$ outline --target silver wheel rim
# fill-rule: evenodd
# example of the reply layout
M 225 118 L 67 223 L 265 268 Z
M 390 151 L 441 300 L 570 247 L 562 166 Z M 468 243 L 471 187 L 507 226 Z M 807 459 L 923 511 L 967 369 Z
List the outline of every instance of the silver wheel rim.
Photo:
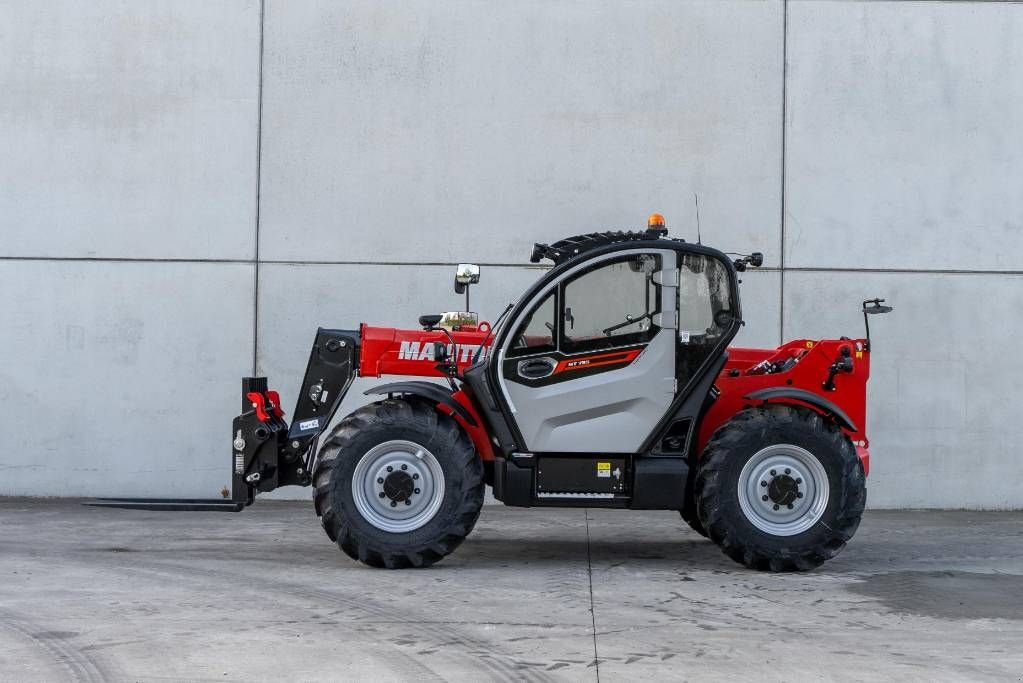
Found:
M 738 497 L 741 509 L 748 521 L 761 531 L 776 536 L 792 536 L 808 530 L 821 518 L 828 504 L 829 488 L 827 473 L 822 463 L 810 452 L 798 446 L 787 444 L 777 444 L 762 449 L 753 455 L 741 470 L 738 483 Z
M 379 444 L 365 453 L 356 465 L 352 482 L 353 498 L 357 509 L 364 519 L 377 528 L 391 533 L 404 533 L 420 528 L 436 515 L 443 501 L 445 488 L 443 471 L 439 462 L 431 452 L 420 445 L 410 441 L 393 440 Z

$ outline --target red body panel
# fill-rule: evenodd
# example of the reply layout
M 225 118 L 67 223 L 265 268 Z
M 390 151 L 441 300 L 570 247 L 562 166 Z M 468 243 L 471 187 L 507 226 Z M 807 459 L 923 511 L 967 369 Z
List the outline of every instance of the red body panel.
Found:
M 869 352 L 864 339 L 842 340 L 811 340 L 802 339 L 789 342 L 775 349 L 730 348 L 728 361 L 715 382 L 720 394 L 704 416 L 698 437 L 698 451 L 702 451 L 715 429 L 743 408 L 762 402 L 744 398 L 750 393 L 764 388 L 788 387 L 810 391 L 838 406 L 856 426 L 856 431 L 847 431 L 866 470 L 869 465 L 868 441 L 865 433 L 866 385 L 869 374 Z M 450 343 L 445 332 L 375 327 L 363 325 L 361 329 L 361 354 L 358 374 L 365 376 L 398 375 L 428 377 L 445 377 L 434 361 L 434 342 Z M 491 343 L 489 323 L 482 323 L 476 328 L 466 328 L 450 333 L 456 346 L 447 353 L 454 356 L 460 371 L 469 366 L 480 346 Z M 458 416 L 453 416 L 471 437 L 482 459 L 489 461 L 494 458 L 493 447 L 482 420 L 465 391 L 457 391 L 453 397 L 468 410 L 478 425 L 474 427 Z M 848 347 L 853 364 L 853 372 L 837 374 L 833 392 L 823 389 L 830 365 L 842 355 L 841 347 Z M 786 371 L 769 374 L 747 374 L 763 361 L 778 363 L 797 356 L 799 361 Z M 592 363 L 599 364 L 605 356 L 619 353 L 584 357 Z M 774 402 L 800 403 L 792 399 L 774 399 Z M 558 371 L 569 371 L 574 367 L 567 364 Z M 450 410 L 441 406 L 442 411 L 451 415 Z
M 450 342 L 445 332 L 375 327 L 362 325 L 360 330 L 361 342 L 361 355 L 359 365 L 359 375 L 365 377 L 378 377 L 382 375 L 397 375 L 427 377 L 446 377 L 444 373 L 437 369 L 434 357 L 434 342 L 443 342 L 449 345 L 448 354 L 456 359 L 459 370 L 465 370 L 473 361 L 473 357 L 490 335 L 490 324 L 483 322 L 476 328 L 466 328 L 450 333 L 455 343 L 455 349 L 450 348 Z M 493 447 L 483 421 L 470 398 L 461 390 L 453 393 L 453 398 L 467 410 L 476 422 L 474 426 L 445 406 L 439 404 L 438 409 L 454 418 L 471 438 L 482 460 L 491 462 L 494 458 Z
M 777 387 L 789 387 L 806 390 L 819 395 L 842 409 L 856 427 L 856 431 L 845 430 L 856 447 L 866 472 L 869 466 L 868 441 L 866 435 L 866 386 L 869 375 L 869 352 L 864 339 L 842 340 L 814 340 L 801 339 L 791 341 L 773 350 L 763 349 L 729 348 L 729 358 L 715 383 L 721 394 L 704 416 L 698 438 L 698 448 L 701 452 L 714 431 L 731 416 L 748 406 L 761 403 L 744 398 L 750 393 L 762 389 Z M 852 373 L 839 373 L 834 379 L 834 391 L 826 391 L 823 387 L 830 365 L 840 357 L 842 346 L 849 347 L 853 364 Z M 780 362 L 797 355 L 801 358 L 787 371 L 769 374 L 745 374 L 763 361 Z M 800 403 L 786 398 L 785 402 Z
M 494 461 L 495 455 L 489 434 L 482 419 L 469 396 L 464 391 L 460 390 L 453 394 L 453 398 L 470 413 L 475 421 L 475 426 L 470 424 L 457 414 L 451 413 L 457 422 L 461 425 L 475 445 L 477 451 L 483 461 Z
M 359 367 L 359 376 L 378 377 L 382 375 L 396 375 L 434 377 L 445 377 L 444 373 L 437 369 L 434 357 L 434 342 L 449 343 L 447 335 L 441 331 L 412 330 L 392 328 L 374 327 L 365 324 L 360 327 L 361 345 L 361 355 Z M 482 322 L 478 328 L 466 328 L 451 333 L 457 348 L 448 350 L 449 355 L 457 354 L 456 362 L 461 371 L 469 366 L 475 353 L 491 333 L 489 323 Z

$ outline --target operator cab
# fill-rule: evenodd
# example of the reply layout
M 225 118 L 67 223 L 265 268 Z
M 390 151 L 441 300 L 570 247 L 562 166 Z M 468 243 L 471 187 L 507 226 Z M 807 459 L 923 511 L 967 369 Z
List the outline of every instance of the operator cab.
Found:
M 533 247 L 532 262 L 549 259 L 555 264 L 512 308 L 497 330 L 488 357 L 463 375 L 481 408 L 490 430 L 511 463 L 534 463 L 529 503 L 508 501 L 501 471 L 495 472 L 495 495 L 512 504 L 538 504 L 538 497 L 564 501 L 560 493 L 575 495 L 589 491 L 582 484 L 557 478 L 565 457 L 593 476 L 614 481 L 613 472 L 648 467 L 640 461 L 647 455 L 675 456 L 674 475 L 685 481 L 684 460 L 705 397 L 725 360 L 725 348 L 741 327 L 735 263 L 720 251 L 666 237 L 662 222 L 643 232 L 608 232 L 583 235 Z M 621 490 L 599 490 L 603 497 L 629 499 L 624 473 Z M 685 400 L 690 395 L 701 397 L 695 408 Z M 547 459 L 546 469 L 535 464 Z M 544 476 L 556 478 L 545 484 Z

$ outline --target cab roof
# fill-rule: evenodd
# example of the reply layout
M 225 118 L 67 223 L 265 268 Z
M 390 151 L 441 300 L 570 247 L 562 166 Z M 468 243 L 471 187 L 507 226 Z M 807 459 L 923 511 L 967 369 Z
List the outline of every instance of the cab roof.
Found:
M 640 231 L 612 231 L 598 232 L 568 237 L 549 245 L 535 242 L 530 259 L 531 263 L 538 263 L 545 258 L 550 260 L 556 265 L 585 252 L 609 245 L 626 242 L 663 240 L 668 242 L 685 243 L 682 238 L 667 238 L 665 230 L 651 229 Z

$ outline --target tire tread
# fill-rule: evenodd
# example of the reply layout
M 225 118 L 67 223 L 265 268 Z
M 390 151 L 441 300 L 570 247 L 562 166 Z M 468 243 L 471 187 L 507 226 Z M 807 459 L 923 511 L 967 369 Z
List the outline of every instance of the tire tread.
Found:
M 456 549 L 473 528 L 482 508 L 484 494 L 483 467 L 469 438 L 453 419 L 441 414 L 428 402 L 411 399 L 387 399 L 360 408 L 345 418 L 337 425 L 321 448 L 314 472 L 313 498 L 315 510 L 327 535 L 348 556 L 373 567 L 404 568 L 430 566 Z M 440 445 L 453 451 L 452 459 L 461 472 L 456 508 L 440 535 L 427 541 L 396 549 L 379 542 L 370 535 L 356 531 L 339 511 L 334 497 L 336 469 L 354 440 L 370 431 L 385 432 L 392 428 L 411 424 L 431 436 L 422 445 L 428 448 Z
M 806 571 L 815 568 L 842 551 L 859 526 L 865 504 L 865 490 L 863 470 L 852 444 L 838 426 L 810 409 L 784 404 L 769 404 L 761 407 L 746 409 L 738 413 L 715 432 L 705 449 L 699 466 L 694 489 L 697 515 L 708 535 L 728 557 L 750 568 L 775 572 Z M 792 431 L 807 430 L 824 441 L 839 457 L 840 498 L 837 503 L 834 519 L 821 527 L 825 531 L 821 539 L 809 546 L 792 543 L 790 547 L 778 549 L 761 542 L 756 533 L 750 533 L 732 522 L 722 507 L 729 504 L 737 506 L 726 493 L 725 488 L 735 484 L 726 476 L 728 460 L 735 456 L 736 449 L 755 436 L 765 437 L 769 431 Z

